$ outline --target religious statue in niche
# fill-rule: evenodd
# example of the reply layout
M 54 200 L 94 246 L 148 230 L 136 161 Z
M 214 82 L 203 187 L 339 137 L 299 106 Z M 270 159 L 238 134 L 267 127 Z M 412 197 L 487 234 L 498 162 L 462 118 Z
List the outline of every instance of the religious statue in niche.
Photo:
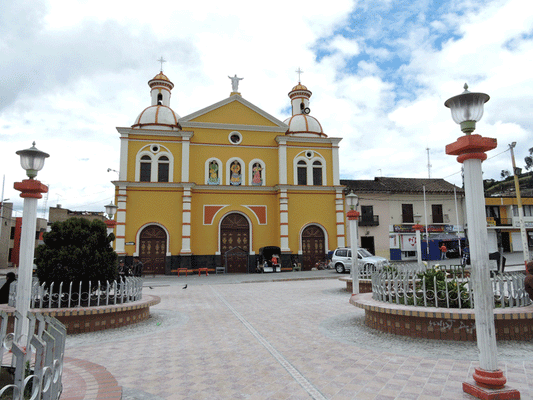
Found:
M 235 186 L 243 184 L 242 183 L 242 179 L 241 166 L 239 162 L 237 161 L 233 161 L 230 166 L 231 175 L 230 178 L 230 184 Z
M 252 169 L 252 185 L 262 186 L 262 171 L 263 169 L 259 163 L 254 163 Z
M 209 164 L 209 173 L 208 184 L 211 185 L 219 185 L 220 183 L 219 173 L 218 168 L 218 163 L 215 161 L 211 161 Z

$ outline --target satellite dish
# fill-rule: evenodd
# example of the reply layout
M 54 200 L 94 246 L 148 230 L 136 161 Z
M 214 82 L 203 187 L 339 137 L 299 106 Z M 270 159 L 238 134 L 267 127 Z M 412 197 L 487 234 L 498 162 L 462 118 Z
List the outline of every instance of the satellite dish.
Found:
M 306 107 L 303 109 L 303 114 L 309 114 L 310 112 L 310 108 Z

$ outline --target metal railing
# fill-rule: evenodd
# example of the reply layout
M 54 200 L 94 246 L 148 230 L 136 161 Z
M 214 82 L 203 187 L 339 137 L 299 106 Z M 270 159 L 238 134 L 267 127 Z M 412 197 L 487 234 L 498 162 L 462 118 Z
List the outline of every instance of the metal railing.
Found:
M 362 215 L 359 220 L 358 226 L 379 226 L 379 215 L 370 215 L 368 216 Z
M 1 343 L 0 352 L 1 368 L 5 370 L 4 376 L 12 376 L 12 381 L 0 389 L 0 398 L 7 398 L 15 400 L 29 399 L 34 400 L 51 400 L 59 399 L 62 391 L 62 384 L 63 362 L 65 347 L 66 329 L 57 319 L 36 313 L 28 313 L 29 325 L 28 333 L 22 334 L 22 316 L 16 310 L 14 315 L 15 321 L 15 332 L 7 334 L 8 316 L 3 309 L 0 313 L 0 339 Z
M 45 282 L 41 284 L 35 278 L 32 284 L 30 306 L 32 308 L 62 308 L 89 307 L 122 304 L 140 300 L 142 299 L 142 278 L 134 277 L 125 277 L 117 281 L 95 282 L 87 282 L 71 283 L 65 284 L 62 282 L 58 284 L 54 283 L 48 284 Z M 16 285 L 12 283 L 11 287 L 9 305 L 14 307 L 16 298 Z
M 373 298 L 379 301 L 398 304 L 427 307 L 458 308 L 474 308 L 474 299 L 470 275 L 460 266 L 436 266 L 427 274 L 418 270 L 398 270 L 394 267 L 372 274 L 372 286 Z M 527 293 L 524 286 L 525 275 L 520 272 L 511 272 L 507 273 L 495 274 L 491 277 L 491 284 L 494 295 L 495 307 L 502 308 L 522 307 L 530 305 L 532 302 Z

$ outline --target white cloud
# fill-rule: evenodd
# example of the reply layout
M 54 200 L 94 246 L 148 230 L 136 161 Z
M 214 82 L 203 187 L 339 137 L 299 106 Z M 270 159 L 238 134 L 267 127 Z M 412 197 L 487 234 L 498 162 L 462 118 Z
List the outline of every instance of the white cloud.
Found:
M 165 56 L 164 72 L 175 84 L 170 105 L 181 117 L 227 97 L 231 90 L 228 74 L 244 77 L 240 87 L 243 97 L 282 120 L 286 115 L 289 89 L 297 83 L 296 68 L 303 68 L 302 82 L 312 91 L 311 110 L 329 136 L 341 137 L 341 171 L 345 177 L 366 179 L 379 176 L 427 177 L 427 151 L 429 146 L 432 178 L 450 176 L 449 180 L 460 185 L 460 165 L 443 150 L 462 133 L 443 104 L 447 98 L 460 93 L 466 80 L 474 91 L 485 91 L 492 97 L 476 133 L 498 138 L 500 144 L 484 163 L 485 176 L 497 178 L 501 169 L 510 169 L 508 152 L 495 157 L 512 141 L 517 141 L 516 156 L 520 163 L 533 145 L 532 101 L 533 79 L 529 70 L 532 50 L 533 13 L 518 0 L 476 1 L 446 1 L 435 11 L 436 3 L 424 0 L 409 2 L 398 0 L 377 1 L 287 2 L 277 0 L 259 5 L 249 1 L 189 2 L 161 1 L 152 5 L 92 0 L 17 1 L 0 4 L 0 61 L 3 65 L 0 95 L 0 136 L 4 156 L 0 160 L 0 174 L 6 174 L 7 197 L 16 198 L 11 182 L 24 178 L 14 151 L 29 147 L 35 139 L 39 148 L 52 154 L 39 176 L 50 185 L 49 206 L 58 201 L 68 208 L 99 210 L 112 198 L 114 173 L 107 173 L 107 168 L 118 169 L 119 141 L 115 126 L 129 126 L 150 101 L 147 83 L 159 70 L 158 57 Z

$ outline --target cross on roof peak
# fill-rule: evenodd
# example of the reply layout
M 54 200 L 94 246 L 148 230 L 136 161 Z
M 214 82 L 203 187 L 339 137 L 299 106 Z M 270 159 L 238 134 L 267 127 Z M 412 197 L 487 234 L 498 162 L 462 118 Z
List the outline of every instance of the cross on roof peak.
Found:
M 298 73 L 298 83 L 301 83 L 301 75 L 304 71 L 300 69 L 300 67 L 297 68 L 299 69 L 295 71 Z
M 156 60 L 161 63 L 161 72 L 163 72 L 163 63 L 167 62 L 163 57 L 162 55 L 160 58 L 161 59 Z

